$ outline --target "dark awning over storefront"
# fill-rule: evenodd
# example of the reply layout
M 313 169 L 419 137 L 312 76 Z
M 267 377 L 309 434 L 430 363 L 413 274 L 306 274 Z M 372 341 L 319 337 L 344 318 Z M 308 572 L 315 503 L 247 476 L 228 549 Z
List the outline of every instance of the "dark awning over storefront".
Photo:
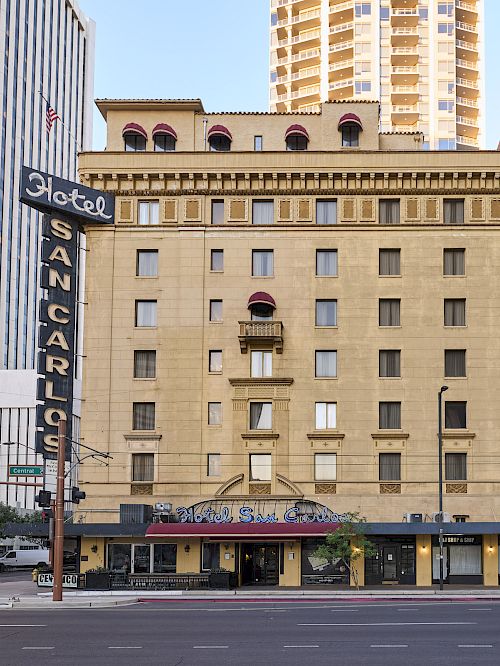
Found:
M 159 523 L 150 525 L 146 532 L 146 537 L 155 538 L 159 537 L 174 538 L 191 538 L 232 539 L 243 539 L 283 540 L 314 536 L 324 536 L 327 532 L 335 530 L 335 523 L 288 523 L 284 522 L 270 523 L 253 523 Z

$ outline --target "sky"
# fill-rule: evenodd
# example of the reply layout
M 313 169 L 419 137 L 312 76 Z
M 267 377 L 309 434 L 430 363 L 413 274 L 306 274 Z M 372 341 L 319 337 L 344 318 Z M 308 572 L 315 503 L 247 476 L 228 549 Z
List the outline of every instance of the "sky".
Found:
M 269 0 L 143 0 L 139 3 L 135 0 L 78 0 L 82 10 L 96 22 L 96 60 L 94 98 L 200 98 L 206 111 L 268 111 L 269 41 Z M 486 16 L 486 111 L 487 127 L 486 148 L 496 148 L 500 139 L 500 41 L 497 34 L 500 21 L 500 0 L 484 0 Z M 105 124 L 97 109 L 94 114 L 94 149 L 99 150 L 105 147 Z

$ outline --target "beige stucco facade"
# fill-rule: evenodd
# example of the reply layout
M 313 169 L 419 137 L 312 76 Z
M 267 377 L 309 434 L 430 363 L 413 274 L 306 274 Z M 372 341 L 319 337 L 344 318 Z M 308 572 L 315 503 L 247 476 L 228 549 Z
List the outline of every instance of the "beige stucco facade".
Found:
M 500 311 L 500 162 L 498 152 L 420 152 L 418 135 L 378 135 L 377 130 L 378 104 L 323 104 L 321 114 L 208 114 L 208 126 L 220 123 L 232 131 L 231 152 L 203 151 L 203 110 L 200 103 L 105 101 L 99 104 L 108 124 L 108 151 L 82 154 L 79 169 L 83 183 L 116 194 L 116 224 L 87 229 L 84 402 L 81 440 L 113 456 L 107 467 L 86 460 L 81 469 L 80 488 L 88 494 L 77 510 L 85 522 L 118 522 L 120 503 L 171 502 L 176 508 L 212 498 L 306 497 L 339 512 L 358 512 L 372 522 L 402 522 L 408 512 L 429 517 L 438 510 L 437 393 L 442 384 L 450 386 L 445 401 L 466 402 L 466 428 L 444 430 L 444 453 L 467 453 L 467 477 L 445 481 L 444 510 L 452 516 L 467 516 L 469 521 L 496 521 L 500 513 L 499 405 Z M 271 339 L 250 319 L 247 301 L 254 292 L 266 292 L 276 301 Z M 345 112 L 355 112 L 363 122 L 359 149 L 341 149 L 337 123 Z M 169 123 L 179 135 L 176 152 L 153 152 L 151 129 L 159 122 Z M 143 126 L 149 138 L 145 152 L 123 152 L 122 128 L 132 121 Z M 311 137 L 307 151 L 285 152 L 283 137 L 288 126 L 299 121 Z M 272 402 L 272 427 L 266 431 L 250 430 L 249 407 L 255 402 Z M 156 350 L 155 378 L 134 379 L 134 351 Z M 249 475 L 249 456 L 254 453 L 271 453 L 271 479 L 254 483 Z M 379 350 L 401 350 L 400 377 L 379 378 Z M 154 428 L 146 431 L 133 430 L 133 403 L 155 403 Z M 250 377 L 251 350 L 272 350 L 272 377 Z M 380 402 L 401 402 L 401 428 L 379 429 Z M 379 326 L 379 299 L 400 299 L 400 326 Z M 466 299 L 464 326 L 444 326 L 444 299 Z M 445 377 L 444 350 L 466 350 L 465 377 Z M 274 268 L 272 277 L 252 277 L 253 250 L 273 250 Z M 465 249 L 465 275 L 443 275 L 443 250 Z M 157 326 L 135 327 L 135 301 L 157 301 Z M 144 453 L 154 455 L 154 477 L 144 482 L 132 479 L 132 457 Z M 315 377 L 315 351 L 337 351 L 336 377 Z M 315 301 L 337 300 L 337 321 L 335 326 L 315 326 Z M 389 482 L 380 479 L 379 454 L 400 453 L 400 478 Z M 316 276 L 316 251 L 337 250 L 338 268 L 336 276 Z M 137 251 L 158 250 L 157 277 L 137 277 Z M 327 429 L 316 428 L 315 403 L 337 403 L 337 426 Z M 400 274 L 379 276 L 379 250 L 400 249 Z M 335 478 L 315 479 L 314 455 L 320 453 L 336 453 Z M 252 201 L 273 201 L 274 224 L 252 225 Z M 399 199 L 400 224 L 380 224 L 379 200 Z M 443 200 L 463 199 L 464 224 L 444 224 Z M 144 201 L 159 201 L 159 216 L 156 225 L 138 225 L 138 204 Z M 316 224 L 317 200 L 336 200 L 336 225 Z M 430 580 L 430 537 L 419 537 L 417 560 L 423 562 L 419 584 Z M 208 425 L 208 402 L 222 403 L 221 425 Z M 224 201 L 224 224 L 211 225 L 211 203 Z M 297 585 L 299 555 L 287 561 L 286 579 Z M 222 300 L 222 321 L 209 322 L 210 300 Z M 209 351 L 222 351 L 222 371 L 209 372 Z M 208 476 L 207 454 L 220 454 L 219 476 Z M 223 271 L 211 271 L 211 250 L 224 250 Z M 264 136 L 264 152 L 252 152 L 254 135 Z

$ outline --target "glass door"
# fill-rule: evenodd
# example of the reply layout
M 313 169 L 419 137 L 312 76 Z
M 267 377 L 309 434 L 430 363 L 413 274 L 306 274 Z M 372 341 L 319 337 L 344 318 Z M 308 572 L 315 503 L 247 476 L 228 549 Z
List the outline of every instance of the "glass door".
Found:
M 397 546 L 387 546 L 383 548 L 383 580 L 388 581 L 397 580 Z

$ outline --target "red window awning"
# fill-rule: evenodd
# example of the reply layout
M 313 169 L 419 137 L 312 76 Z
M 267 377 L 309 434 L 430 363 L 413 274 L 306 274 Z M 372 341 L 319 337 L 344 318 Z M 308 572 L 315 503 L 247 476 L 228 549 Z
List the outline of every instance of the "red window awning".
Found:
M 298 135 L 303 136 L 307 139 L 309 139 L 309 136 L 307 131 L 302 125 L 298 124 L 294 124 L 289 127 L 288 128 L 285 133 L 285 139 L 286 139 L 290 136 Z
M 275 309 L 276 309 L 276 304 L 274 298 L 266 292 L 256 292 L 250 296 L 248 302 L 248 307 L 258 304 L 263 304 L 268 305 Z
M 292 523 L 281 522 L 277 523 L 237 523 L 153 523 L 146 529 L 146 537 L 153 538 L 208 538 L 214 540 L 234 539 L 238 540 L 253 539 L 278 540 L 286 540 L 304 537 L 324 536 L 328 532 L 335 530 L 338 525 L 337 523 L 322 523 L 318 522 Z
M 341 117 L 338 124 L 338 128 L 340 129 L 343 125 L 348 124 L 354 124 L 358 125 L 360 129 L 363 129 L 361 119 L 355 114 L 351 113 L 347 113 Z
M 232 136 L 230 132 L 225 126 L 221 125 L 214 125 L 209 129 L 207 134 L 207 138 L 210 138 L 212 136 L 221 135 L 226 136 L 231 142 L 232 140 Z
M 143 127 L 136 123 L 132 122 L 127 124 L 126 124 L 122 131 L 122 135 L 129 134 L 138 134 L 142 136 L 147 140 L 147 133 Z
M 152 136 L 159 135 L 168 135 L 172 137 L 177 140 L 177 135 L 174 129 L 169 125 L 165 123 L 158 123 L 152 131 Z

